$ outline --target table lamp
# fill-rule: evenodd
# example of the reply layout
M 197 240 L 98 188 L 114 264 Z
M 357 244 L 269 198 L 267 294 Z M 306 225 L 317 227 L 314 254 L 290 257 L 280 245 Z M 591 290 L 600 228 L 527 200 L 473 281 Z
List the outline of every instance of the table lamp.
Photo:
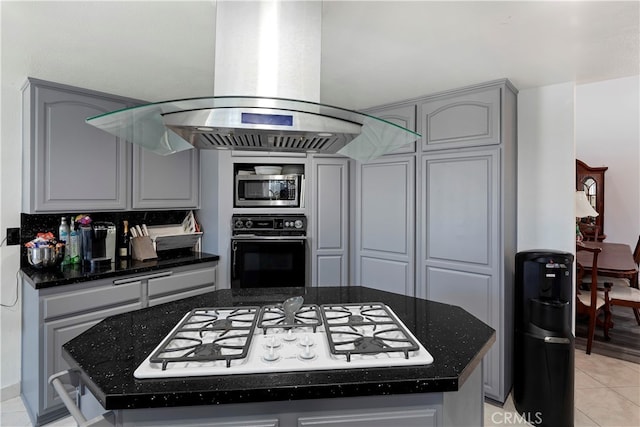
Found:
M 578 222 L 581 218 L 594 217 L 599 215 L 597 211 L 592 207 L 587 198 L 585 191 L 575 191 L 575 205 L 576 227 L 576 241 L 582 241 L 583 239 L 582 233 L 580 231 Z

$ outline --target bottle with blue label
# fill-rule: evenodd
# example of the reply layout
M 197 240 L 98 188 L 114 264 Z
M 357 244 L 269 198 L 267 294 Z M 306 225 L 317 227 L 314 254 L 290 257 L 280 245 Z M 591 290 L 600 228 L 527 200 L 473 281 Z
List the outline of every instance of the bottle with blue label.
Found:
M 62 217 L 60 226 L 59 227 L 59 237 L 58 241 L 65 243 L 65 254 L 62 265 L 69 264 L 69 259 L 70 259 L 69 255 L 68 246 L 70 242 L 70 228 L 67 222 L 66 217 Z
M 79 228 L 77 223 L 73 222 L 70 227 L 69 242 L 66 247 L 69 258 L 69 264 L 79 264 L 81 261 L 81 237 Z

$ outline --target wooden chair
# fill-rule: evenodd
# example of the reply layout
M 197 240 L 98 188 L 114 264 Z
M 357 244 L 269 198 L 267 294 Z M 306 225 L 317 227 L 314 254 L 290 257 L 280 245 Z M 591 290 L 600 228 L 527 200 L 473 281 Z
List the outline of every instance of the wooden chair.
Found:
M 640 292 L 638 280 L 638 275 L 636 275 L 634 285 L 628 279 L 605 277 L 607 276 L 599 276 L 598 279 L 599 284 L 604 284 L 604 290 L 608 297 L 607 305 L 614 306 L 622 306 L 632 308 L 638 325 L 640 325 Z M 639 237 L 633 255 L 635 263 L 640 267 L 640 236 Z
M 578 243 L 576 246 L 576 252 L 581 251 L 587 251 L 593 253 L 593 261 L 590 275 L 585 278 L 585 270 L 581 264 L 577 262 L 576 277 L 576 314 L 581 315 L 588 316 L 588 329 L 586 353 L 590 355 L 594 336 L 597 317 L 601 314 L 604 314 L 604 337 L 609 340 L 608 332 L 610 320 L 610 313 L 608 303 L 608 288 L 605 287 L 604 290 L 599 292 L 597 278 L 597 260 L 602 248 L 589 248 Z

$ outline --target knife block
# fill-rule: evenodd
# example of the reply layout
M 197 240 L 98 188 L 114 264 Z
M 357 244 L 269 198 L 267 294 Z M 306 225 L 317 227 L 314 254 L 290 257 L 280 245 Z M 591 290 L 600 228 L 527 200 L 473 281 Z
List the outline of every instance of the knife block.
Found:
M 134 260 L 144 261 L 157 258 L 157 254 L 154 248 L 153 242 L 149 236 L 139 236 L 131 239 L 132 257 Z

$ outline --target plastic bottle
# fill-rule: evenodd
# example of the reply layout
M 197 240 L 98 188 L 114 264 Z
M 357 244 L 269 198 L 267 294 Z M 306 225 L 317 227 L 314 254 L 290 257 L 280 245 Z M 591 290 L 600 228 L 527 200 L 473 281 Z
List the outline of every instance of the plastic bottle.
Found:
M 62 217 L 60 226 L 59 227 L 59 242 L 64 242 L 67 247 L 65 247 L 65 255 L 62 264 L 69 264 L 70 256 L 69 257 L 68 245 L 70 242 L 70 228 L 67 222 L 66 217 Z
M 69 242 L 66 248 L 68 252 L 70 264 L 79 264 L 81 261 L 81 251 L 80 247 L 81 243 L 81 237 L 80 232 L 77 225 L 74 223 L 70 228 L 69 238 Z

